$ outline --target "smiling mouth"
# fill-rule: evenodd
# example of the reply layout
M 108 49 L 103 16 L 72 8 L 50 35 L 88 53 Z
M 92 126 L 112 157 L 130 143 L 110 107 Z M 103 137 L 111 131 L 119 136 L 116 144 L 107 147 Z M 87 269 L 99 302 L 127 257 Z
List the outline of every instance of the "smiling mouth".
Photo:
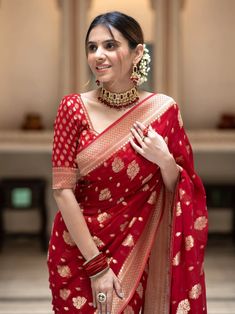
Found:
M 112 67 L 109 65 L 104 65 L 102 66 L 96 66 L 96 69 L 99 70 L 104 70 Z

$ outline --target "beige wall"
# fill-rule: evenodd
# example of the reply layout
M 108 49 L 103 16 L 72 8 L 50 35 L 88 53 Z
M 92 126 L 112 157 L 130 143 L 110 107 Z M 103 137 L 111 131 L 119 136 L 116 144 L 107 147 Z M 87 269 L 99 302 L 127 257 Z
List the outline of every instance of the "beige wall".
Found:
M 185 0 L 185 7 L 182 12 L 183 60 L 183 94 L 183 114 L 185 123 L 188 128 L 210 128 L 215 126 L 221 113 L 225 111 L 232 111 L 235 115 L 235 63 L 234 59 L 235 53 L 235 21 L 234 17 L 235 9 L 235 0 Z
M 60 14 L 56 0 L 1 0 L 0 5 L 0 58 L 1 62 L 0 73 L 0 129 L 13 128 L 20 126 L 25 112 L 40 112 L 43 116 L 43 122 L 46 127 L 52 127 L 52 122 L 54 118 L 56 108 L 58 89 L 59 53 L 59 30 Z
M 145 42 L 151 42 L 153 37 L 153 29 L 152 29 L 154 14 L 151 7 L 151 1 L 147 0 L 118 0 L 120 1 L 114 0 L 92 0 L 92 4 L 88 14 L 89 22 L 97 15 L 106 12 L 115 10 L 123 12 L 134 17 L 139 22 L 143 29 L 145 37 Z

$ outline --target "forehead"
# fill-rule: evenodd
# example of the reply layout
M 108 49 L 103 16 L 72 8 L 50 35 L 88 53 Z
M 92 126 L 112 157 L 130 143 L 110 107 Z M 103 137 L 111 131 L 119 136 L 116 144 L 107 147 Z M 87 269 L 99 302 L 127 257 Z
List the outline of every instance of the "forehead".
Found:
M 127 41 L 123 36 L 118 30 L 111 26 L 110 25 L 110 30 L 104 25 L 98 25 L 92 29 L 89 35 L 88 40 L 89 41 L 96 42 L 100 42 L 114 39 L 120 42 L 124 42 L 127 43 Z M 111 29 L 112 35 L 110 32 Z

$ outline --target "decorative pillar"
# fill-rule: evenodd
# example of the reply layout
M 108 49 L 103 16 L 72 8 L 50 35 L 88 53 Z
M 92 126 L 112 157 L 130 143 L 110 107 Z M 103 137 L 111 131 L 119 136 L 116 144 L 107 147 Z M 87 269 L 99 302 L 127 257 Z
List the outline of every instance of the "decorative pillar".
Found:
M 180 103 L 180 99 L 181 83 L 180 74 L 181 62 L 180 57 L 181 53 L 180 10 L 182 6 L 182 0 L 151 0 L 152 7 L 155 12 L 154 34 L 156 34 L 154 41 L 155 46 L 154 53 L 154 66 L 153 64 L 155 81 L 154 88 L 157 92 L 165 93 L 173 97 L 176 101 Z
M 87 75 L 88 70 L 86 60 L 84 40 L 85 42 L 85 35 L 87 27 L 87 14 L 91 0 L 58 0 L 58 4 L 61 9 L 62 15 L 61 30 L 60 59 L 60 97 L 66 94 L 84 91 L 87 80 L 88 74 Z

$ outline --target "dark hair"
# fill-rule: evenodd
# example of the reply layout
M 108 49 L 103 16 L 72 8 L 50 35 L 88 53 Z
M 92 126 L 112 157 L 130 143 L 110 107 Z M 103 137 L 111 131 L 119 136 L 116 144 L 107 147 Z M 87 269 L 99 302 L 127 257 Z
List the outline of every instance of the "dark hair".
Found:
M 113 35 L 110 27 L 112 27 L 118 30 L 128 42 L 130 49 L 135 49 L 138 44 L 142 44 L 144 43 L 144 39 L 143 32 L 138 22 L 133 18 L 132 17 L 120 12 L 116 11 L 111 11 L 113 12 L 108 12 L 104 14 L 98 15 L 91 23 L 87 32 L 85 41 L 86 47 L 87 50 L 87 44 L 89 35 L 92 29 L 99 25 L 104 25 L 109 31 L 113 38 L 114 37 Z

